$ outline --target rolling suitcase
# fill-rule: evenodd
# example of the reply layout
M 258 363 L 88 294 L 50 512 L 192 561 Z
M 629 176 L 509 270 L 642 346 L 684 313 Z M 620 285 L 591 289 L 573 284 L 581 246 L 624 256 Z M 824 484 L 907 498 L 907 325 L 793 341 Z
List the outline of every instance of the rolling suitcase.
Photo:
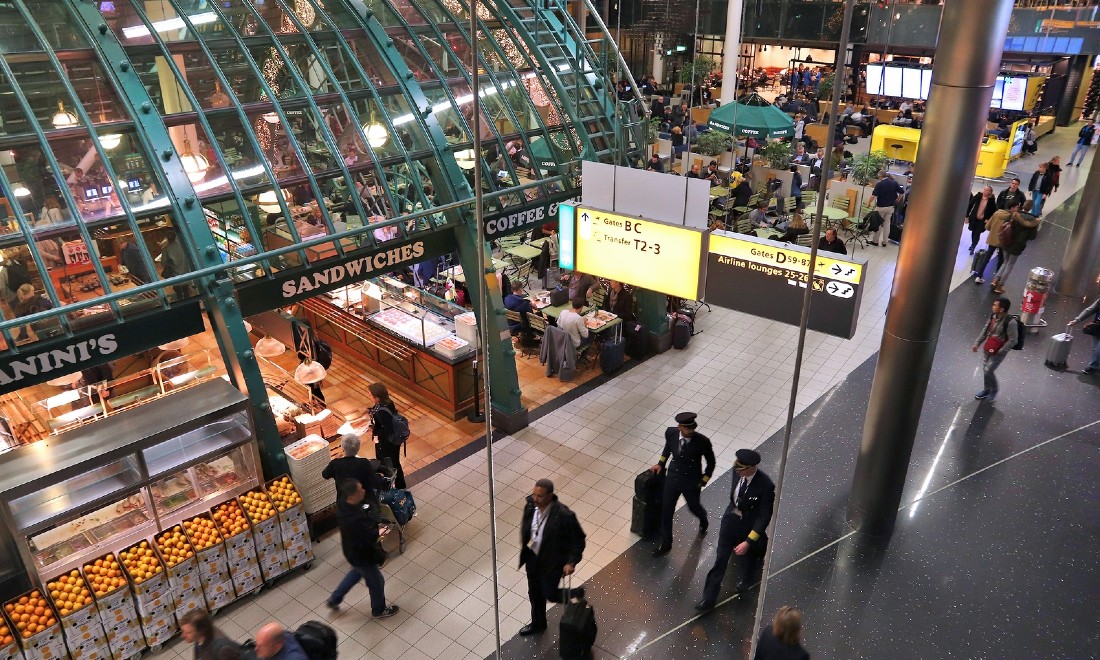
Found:
M 1046 366 L 1055 369 L 1065 369 L 1072 342 L 1072 335 L 1068 332 L 1055 335 L 1050 338 L 1048 348 L 1044 362 Z
M 560 624 L 559 641 L 559 654 L 561 658 L 569 660 L 578 660 L 589 657 L 597 635 L 598 630 L 593 608 L 583 597 L 574 599 L 569 596 L 571 589 L 571 578 L 563 592 L 564 608 Z
M 642 325 L 633 322 L 626 325 L 624 332 L 625 346 L 625 354 L 636 360 L 643 360 L 648 354 L 648 337 Z
M 411 492 L 407 490 L 394 488 L 381 493 L 380 498 L 381 503 L 388 505 L 391 509 L 398 524 L 402 526 L 406 525 L 411 518 L 415 515 L 416 510 L 416 506 Z

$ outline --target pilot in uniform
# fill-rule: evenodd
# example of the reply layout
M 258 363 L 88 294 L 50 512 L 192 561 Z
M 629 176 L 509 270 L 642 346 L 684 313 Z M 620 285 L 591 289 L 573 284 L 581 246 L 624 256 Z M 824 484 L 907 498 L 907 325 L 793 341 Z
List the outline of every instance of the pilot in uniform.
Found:
M 658 463 L 650 469 L 657 474 L 664 468 L 666 475 L 662 500 L 660 542 L 652 555 L 656 557 L 666 554 L 671 550 L 673 518 L 679 497 L 683 495 L 689 509 L 700 520 L 699 535 L 704 535 L 708 527 L 707 513 L 700 503 L 700 490 L 711 478 L 715 465 L 715 458 L 709 438 L 696 432 L 696 413 L 684 412 L 675 415 L 677 426 L 667 428 L 665 432 L 665 445 Z M 702 469 L 702 461 L 705 457 L 706 469 Z
M 758 452 L 748 449 L 741 449 L 736 452 L 735 471 L 739 478 L 734 482 L 729 504 L 721 522 L 715 565 L 709 572 L 706 579 L 703 600 L 694 607 L 700 610 L 712 609 L 716 604 L 731 555 L 739 555 L 741 563 L 741 577 L 735 588 L 737 594 L 745 591 L 753 584 L 767 545 L 766 531 L 771 519 L 775 495 L 775 486 L 771 479 L 757 467 L 761 459 Z

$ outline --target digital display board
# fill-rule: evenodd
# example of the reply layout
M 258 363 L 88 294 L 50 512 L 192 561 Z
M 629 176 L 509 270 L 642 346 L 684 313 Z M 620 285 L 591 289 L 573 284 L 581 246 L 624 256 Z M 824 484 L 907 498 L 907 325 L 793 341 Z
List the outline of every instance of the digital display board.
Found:
M 902 97 L 902 85 L 903 69 L 899 67 L 884 67 L 883 78 L 882 94 L 886 96 L 895 97 Z
M 647 289 L 690 300 L 699 300 L 703 250 L 706 244 L 706 231 L 666 224 L 651 220 L 617 214 L 589 207 L 561 204 L 559 208 L 560 223 L 563 230 L 559 235 L 560 266 L 564 269 L 571 269 L 596 276 L 616 280 Z M 570 237 L 565 235 L 565 225 L 571 217 L 575 228 Z M 572 257 L 566 256 L 567 242 L 572 242 L 575 248 Z
M 868 94 L 875 95 L 882 95 L 882 79 L 884 66 L 880 64 L 867 64 L 866 69 L 866 90 Z
M 1024 77 L 1006 77 L 1003 86 L 1003 93 L 1000 107 L 1006 110 L 1023 111 L 1027 94 L 1028 78 Z
M 776 243 L 751 236 L 714 231 L 710 236 L 704 299 L 708 303 L 797 326 L 800 322 L 804 290 L 809 281 L 809 249 Z M 816 259 L 808 328 L 836 336 L 850 339 L 855 333 L 865 274 L 865 262 L 853 261 L 835 254 L 819 252 Z
M 902 96 L 906 98 L 916 99 L 921 98 L 922 86 L 922 76 L 923 70 L 918 68 L 907 68 L 902 69 Z

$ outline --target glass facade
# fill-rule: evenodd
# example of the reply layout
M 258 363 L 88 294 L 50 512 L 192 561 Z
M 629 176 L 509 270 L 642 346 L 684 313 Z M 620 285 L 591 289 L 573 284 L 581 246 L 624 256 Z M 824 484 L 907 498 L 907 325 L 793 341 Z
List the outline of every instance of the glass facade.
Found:
M 636 109 L 613 99 L 607 82 L 616 75 L 604 48 L 586 43 L 560 3 L 504 2 L 478 6 L 477 70 L 472 72 L 469 9 L 464 0 L 121 0 L 38 2 L 18 0 L 0 5 L 0 91 L 0 186 L 0 291 L 7 347 L 64 331 L 78 315 L 108 312 L 117 318 L 132 301 L 155 307 L 198 292 L 187 279 L 198 268 L 213 276 L 220 267 L 238 281 L 263 277 L 313 261 L 425 232 L 445 230 L 468 218 L 455 204 L 473 197 L 473 169 L 481 167 L 486 214 L 534 201 L 564 199 L 577 193 L 580 159 L 628 164 L 640 157 L 640 144 L 622 118 L 636 117 Z M 481 155 L 473 152 L 472 76 L 481 85 Z M 50 309 L 54 322 L 19 326 L 14 318 L 30 315 L 42 320 Z

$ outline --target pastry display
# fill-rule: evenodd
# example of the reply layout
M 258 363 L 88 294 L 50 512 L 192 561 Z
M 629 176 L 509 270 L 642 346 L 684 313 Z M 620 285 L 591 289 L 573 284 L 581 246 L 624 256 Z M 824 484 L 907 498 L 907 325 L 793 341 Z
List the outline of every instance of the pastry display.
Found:
M 318 437 L 308 438 L 303 442 L 298 442 L 288 447 L 286 451 L 287 455 L 297 460 L 301 460 L 307 456 L 319 451 L 328 449 L 328 443 Z
M 275 507 L 265 491 L 258 489 L 243 494 L 239 499 L 241 505 L 244 509 L 252 523 L 258 523 L 266 520 L 274 516 L 276 512 Z
M 269 494 L 272 501 L 279 512 L 283 512 L 301 503 L 303 500 L 288 476 L 284 476 L 275 480 L 269 484 L 268 489 Z
M 176 525 L 171 529 L 162 533 L 155 538 L 155 543 L 168 568 L 172 568 L 177 564 L 194 556 L 194 549 L 184 534 L 181 525 Z
M 196 552 L 200 552 L 221 542 L 221 538 L 213 520 L 207 515 L 203 514 L 183 522 L 183 527 Z
M 141 541 L 139 544 L 121 552 L 119 556 L 135 584 L 140 584 L 165 570 L 147 541 Z
M 235 466 L 230 456 L 223 456 L 208 462 L 199 464 L 193 468 L 200 483 L 200 487 L 203 496 L 223 491 L 238 483 L 240 479 L 236 472 Z
M 244 513 L 237 501 L 234 499 L 221 504 L 216 507 L 212 513 L 213 519 L 217 526 L 221 534 L 225 538 L 229 538 L 249 529 L 251 525 L 246 518 Z
M 126 585 L 126 579 L 123 574 L 120 566 L 113 554 L 109 554 L 83 566 L 84 575 L 96 597 L 100 598 Z
M 34 635 L 44 631 L 57 623 L 54 611 L 39 591 L 35 590 L 15 600 L 6 604 L 5 609 L 10 619 L 23 639 L 28 639 Z
M 153 484 L 151 488 L 157 510 L 162 513 L 170 512 L 183 505 L 195 500 L 197 495 L 186 473 L 180 473 L 166 478 Z
M 457 337 L 452 336 L 450 337 L 446 337 L 438 342 L 436 346 L 452 351 L 457 351 L 469 345 L 466 341 Z
M 377 324 L 402 336 L 418 344 L 422 342 L 424 346 L 430 346 L 450 333 L 447 329 L 431 321 L 419 319 L 397 308 L 388 308 L 368 317 Z

